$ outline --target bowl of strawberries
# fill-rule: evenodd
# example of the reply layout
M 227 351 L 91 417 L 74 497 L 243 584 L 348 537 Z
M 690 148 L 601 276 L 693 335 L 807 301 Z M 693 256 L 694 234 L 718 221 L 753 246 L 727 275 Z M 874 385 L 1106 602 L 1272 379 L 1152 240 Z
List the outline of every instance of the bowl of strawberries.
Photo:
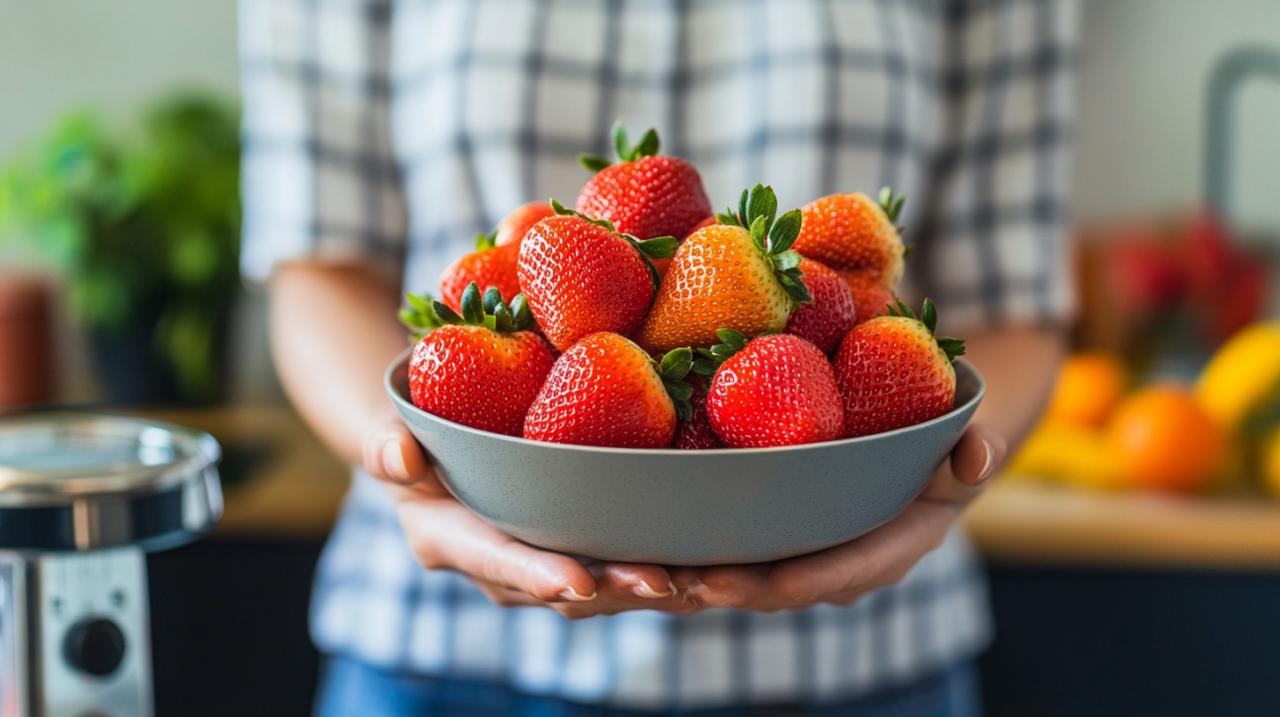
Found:
M 583 158 L 593 172 L 572 210 L 555 201 L 521 206 L 442 276 L 440 300 L 410 294 L 399 318 L 415 330 L 413 347 L 388 367 L 385 385 L 407 426 L 431 455 L 443 482 L 460 501 L 492 525 L 530 544 L 595 559 L 682 565 L 753 563 L 803 554 L 851 540 L 896 516 L 918 495 L 962 434 L 983 396 L 983 379 L 961 356 L 963 342 L 935 336 L 937 309 L 926 299 L 918 314 L 892 294 L 903 269 L 903 245 L 895 221 L 904 201 L 886 190 L 875 199 L 859 193 L 831 195 L 779 215 L 774 191 L 760 184 L 741 193 L 736 206 L 713 216 L 696 169 L 682 160 L 658 154 L 658 138 L 651 130 L 633 147 L 620 127 L 613 138 L 618 161 Z

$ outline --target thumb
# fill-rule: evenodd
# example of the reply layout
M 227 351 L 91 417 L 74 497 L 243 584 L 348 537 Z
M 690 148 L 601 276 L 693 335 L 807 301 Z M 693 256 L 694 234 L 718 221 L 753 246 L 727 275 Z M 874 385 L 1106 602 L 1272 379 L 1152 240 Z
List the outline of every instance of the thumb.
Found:
M 377 479 L 401 485 L 410 485 L 432 477 L 433 473 L 426 454 L 405 426 L 398 421 L 369 431 L 362 444 L 362 460 L 365 470 Z

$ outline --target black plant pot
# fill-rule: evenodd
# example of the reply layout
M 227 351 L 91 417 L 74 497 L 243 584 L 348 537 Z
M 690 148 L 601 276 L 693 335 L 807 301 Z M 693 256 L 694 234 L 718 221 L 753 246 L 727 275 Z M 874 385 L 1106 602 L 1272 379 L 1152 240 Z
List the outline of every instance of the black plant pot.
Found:
M 173 368 L 156 346 L 154 334 L 163 307 L 158 301 L 138 307 L 123 325 L 111 329 L 91 328 L 88 335 L 93 362 L 106 403 L 135 406 L 209 405 L 221 402 L 227 396 L 225 375 L 220 376 L 210 394 L 197 397 L 184 395 L 179 387 Z M 228 306 L 217 309 L 213 345 L 218 352 L 225 353 L 231 313 Z M 226 356 L 217 356 L 214 361 L 220 373 L 225 373 Z

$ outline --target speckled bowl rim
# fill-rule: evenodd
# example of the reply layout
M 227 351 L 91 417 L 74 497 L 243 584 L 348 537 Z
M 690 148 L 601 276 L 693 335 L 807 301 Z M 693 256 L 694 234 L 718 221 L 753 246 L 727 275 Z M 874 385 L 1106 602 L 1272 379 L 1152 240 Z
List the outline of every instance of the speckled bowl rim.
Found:
M 977 407 L 985 395 L 986 385 L 982 376 L 969 362 L 959 358 L 955 363 L 957 374 L 964 372 L 971 376 L 976 386 L 973 395 L 946 413 L 924 422 L 884 432 L 830 441 L 797 445 L 757 448 L 722 448 L 705 450 L 618 448 L 553 443 L 533 440 L 486 431 L 443 419 L 416 407 L 395 385 L 395 374 L 403 367 L 407 370 L 407 363 L 413 347 L 403 352 L 394 359 L 384 373 L 384 387 L 400 410 L 409 412 L 450 429 L 487 437 L 498 441 L 555 451 L 599 453 L 618 455 L 646 455 L 681 456 L 696 460 L 706 457 L 733 455 L 751 455 L 788 452 L 797 453 L 876 441 L 887 437 L 919 430 L 952 420 L 956 415 Z M 957 375 L 957 387 L 961 385 Z

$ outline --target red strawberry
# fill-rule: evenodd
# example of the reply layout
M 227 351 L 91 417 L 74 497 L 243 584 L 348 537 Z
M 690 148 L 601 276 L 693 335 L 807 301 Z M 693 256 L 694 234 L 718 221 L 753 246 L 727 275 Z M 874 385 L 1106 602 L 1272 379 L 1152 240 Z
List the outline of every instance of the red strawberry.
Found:
M 556 214 L 549 202 L 540 201 L 526 203 L 509 213 L 499 224 L 496 231 L 496 245 L 501 246 L 512 244 L 519 244 L 530 228 L 543 219 Z
M 776 217 L 777 201 L 772 189 L 759 185 L 742 193 L 738 208 L 720 215 L 718 224 L 708 226 L 693 234 L 678 248 L 638 339 L 648 350 L 663 351 L 683 346 L 706 347 L 715 343 L 717 329 L 727 328 L 752 336 L 783 329 L 794 306 L 811 299 L 797 269 L 802 257 L 789 249 L 801 227 L 801 213 L 796 209 Z
M 903 271 L 904 244 L 895 224 L 906 198 L 895 195 L 886 187 L 881 190 L 877 201 L 861 193 L 833 194 L 815 200 L 802 208 L 803 226 L 793 248 L 805 257 L 817 260 L 836 270 L 858 270 L 867 271 L 877 276 L 885 287 L 893 289 L 901 278 Z
M 649 258 L 670 257 L 676 242 L 669 236 L 642 241 L 618 232 L 607 221 L 590 219 L 552 201 L 560 215 L 542 220 L 531 229 L 520 245 L 517 271 L 520 285 L 528 299 L 531 310 L 545 336 L 561 352 L 589 333 L 606 331 L 629 335 L 639 327 L 651 305 L 658 278 Z
M 521 292 L 517 276 L 518 247 L 509 245 L 495 246 L 496 233 L 480 234 L 476 236 L 476 251 L 464 255 L 445 270 L 440 279 L 440 290 L 442 302 L 455 311 L 460 311 L 461 296 L 469 284 L 476 283 L 482 291 L 495 286 L 503 296 L 514 296 Z
M 688 379 L 693 388 L 693 394 L 690 399 L 691 413 L 690 418 L 678 420 L 673 447 L 682 450 L 702 450 L 722 448 L 723 444 L 712 428 L 706 411 L 707 388 L 696 374 L 691 374 Z
M 877 316 L 885 315 L 895 303 L 894 293 L 885 287 L 875 275 L 866 271 L 837 271 L 849 288 L 854 300 L 856 317 L 855 324 L 861 323 Z
M 849 288 L 841 276 L 821 263 L 810 259 L 804 259 L 799 266 L 802 275 L 802 280 L 812 297 L 812 302 L 800 304 L 790 315 L 784 332 L 806 339 L 818 347 L 825 354 L 830 354 L 856 322 L 855 303 Z
M 794 445 L 839 439 L 843 433 L 843 413 L 832 368 L 825 355 L 810 342 L 790 334 L 771 334 L 748 340 L 740 332 L 722 329 L 718 334 L 722 343 L 698 352 L 704 357 L 695 363 L 695 369 L 704 375 L 714 371 L 707 399 L 707 413 L 715 433 L 730 447 L 760 447 Z
M 662 448 L 670 445 L 675 431 L 677 415 L 688 417 L 690 409 L 688 402 L 692 390 L 683 380 L 691 367 L 692 355 L 688 348 L 668 353 L 659 365 L 636 344 L 616 333 L 601 332 L 587 336 L 572 346 L 557 359 L 524 422 L 523 436 L 532 440 L 581 445 L 641 448 Z
M 964 353 L 964 343 L 958 339 L 934 337 L 937 315 L 932 302 L 926 299 L 919 319 L 900 301 L 890 315 L 874 318 L 855 327 L 842 342 L 834 361 L 837 380 L 844 403 L 845 431 L 848 436 L 859 436 L 883 432 L 929 420 L 950 411 L 954 406 L 956 382 L 953 360 Z
M 509 435 L 520 435 L 526 414 L 556 359 L 552 350 L 540 336 L 525 329 L 532 321 L 523 295 L 517 295 L 508 307 L 497 290 L 491 287 L 482 298 L 474 282 L 463 292 L 461 317 L 441 302 L 430 303 L 420 296 L 406 295 L 410 306 L 401 310 L 401 320 L 412 328 L 427 331 L 414 346 L 408 368 L 410 399 L 415 406 L 436 416 L 471 427 Z
M 576 209 L 584 214 L 608 220 L 621 232 L 645 239 L 661 236 L 685 237 L 701 221 L 713 212 L 697 171 L 688 163 L 678 158 L 658 155 L 659 138 L 651 128 L 634 147 L 630 145 L 624 127 L 619 123 L 613 127 L 613 140 L 618 165 L 600 157 L 584 156 L 579 160 L 584 167 L 596 173 L 583 187 L 577 199 Z

